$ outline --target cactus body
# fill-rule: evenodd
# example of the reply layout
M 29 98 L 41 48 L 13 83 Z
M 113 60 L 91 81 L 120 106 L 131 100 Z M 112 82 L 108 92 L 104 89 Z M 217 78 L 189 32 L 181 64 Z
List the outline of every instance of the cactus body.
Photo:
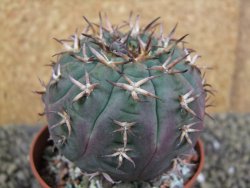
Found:
M 138 16 L 135 23 L 130 22 L 130 29 L 126 32 L 119 31 L 117 27 L 112 26 L 107 19 L 107 27 L 102 27 L 102 18 L 99 27 L 89 22 L 88 29 L 90 34 L 85 34 L 80 37 L 76 34 L 71 37 L 72 46 L 62 40 L 56 40 L 64 45 L 65 50 L 59 54 L 58 62 L 53 64 L 53 75 L 43 94 L 43 100 L 51 136 L 60 152 L 68 159 L 73 162 L 84 172 L 91 174 L 103 174 L 107 179 L 111 178 L 116 181 L 150 180 L 162 174 L 171 168 L 173 159 L 189 153 L 194 146 L 203 127 L 203 121 L 205 113 L 205 101 L 206 93 L 199 68 L 194 63 L 194 59 L 191 58 L 191 51 L 180 47 L 184 37 L 176 40 L 171 36 L 175 29 L 166 37 L 152 33 L 156 25 L 156 21 L 151 23 L 143 29 L 139 28 Z

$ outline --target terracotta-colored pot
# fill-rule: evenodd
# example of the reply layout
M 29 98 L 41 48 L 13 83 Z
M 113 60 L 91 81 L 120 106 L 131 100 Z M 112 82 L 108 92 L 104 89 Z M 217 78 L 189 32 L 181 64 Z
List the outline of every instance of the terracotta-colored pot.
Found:
M 40 130 L 33 141 L 31 145 L 31 147 L 29 155 L 31 168 L 34 175 L 37 180 L 41 186 L 41 187 L 46 188 L 50 188 L 50 186 L 44 181 L 39 173 L 42 168 L 42 158 L 43 152 L 46 147 L 48 143 L 49 134 L 48 127 L 46 126 Z M 195 173 L 189 181 L 185 183 L 185 188 L 192 188 L 197 178 L 203 167 L 204 163 L 204 147 L 201 140 L 198 140 L 197 144 L 196 144 L 195 148 L 199 155 L 199 162 L 198 167 Z
M 205 160 L 204 150 L 204 146 L 201 140 L 202 139 L 199 139 L 195 146 L 195 149 L 198 153 L 198 158 L 199 156 L 198 162 L 198 166 L 194 174 L 185 184 L 184 188 L 192 188 L 197 179 L 198 176 L 201 172 L 203 168 Z
M 50 186 L 44 181 L 39 173 L 43 167 L 42 166 L 42 158 L 43 152 L 48 144 L 49 133 L 47 125 L 40 130 L 34 139 L 31 145 L 29 156 L 30 165 L 33 173 L 35 177 L 41 186 L 43 188 L 50 188 Z

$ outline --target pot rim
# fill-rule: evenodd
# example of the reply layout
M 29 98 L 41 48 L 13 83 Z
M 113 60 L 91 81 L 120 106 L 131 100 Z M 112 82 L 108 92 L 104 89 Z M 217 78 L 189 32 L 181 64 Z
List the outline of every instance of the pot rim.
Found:
M 36 152 L 39 141 L 41 138 L 47 136 L 48 130 L 48 126 L 44 126 L 37 134 L 33 140 L 31 144 L 31 146 L 29 154 L 29 160 L 32 172 L 39 183 L 43 188 L 50 188 L 50 187 L 44 180 L 39 173 L 39 171 L 35 164 L 34 156 L 37 155 Z M 197 144 L 196 142 L 195 148 L 198 152 L 199 156 L 199 160 L 198 166 L 195 172 L 191 178 L 186 182 L 185 183 L 184 188 L 191 188 L 194 184 L 196 181 L 198 176 L 201 172 L 204 165 L 205 160 L 204 151 L 204 147 L 203 143 L 201 139 L 198 139 Z
M 195 172 L 191 178 L 186 182 L 185 183 L 184 188 L 191 188 L 197 180 L 198 175 L 200 174 L 203 168 L 205 160 L 204 147 L 204 145 L 201 139 L 198 139 L 197 144 L 196 142 L 195 148 L 198 152 L 199 156 L 198 162 L 198 166 Z
M 48 126 L 44 126 L 43 128 L 39 130 L 39 131 L 36 135 L 31 144 L 31 146 L 29 154 L 29 160 L 31 167 L 31 169 L 36 179 L 43 188 L 50 188 L 50 187 L 44 180 L 39 173 L 39 169 L 38 171 L 36 164 L 35 166 L 35 160 L 34 160 L 36 153 L 35 151 L 38 146 L 39 140 L 40 142 L 41 137 L 46 136 L 46 134 L 48 130 Z

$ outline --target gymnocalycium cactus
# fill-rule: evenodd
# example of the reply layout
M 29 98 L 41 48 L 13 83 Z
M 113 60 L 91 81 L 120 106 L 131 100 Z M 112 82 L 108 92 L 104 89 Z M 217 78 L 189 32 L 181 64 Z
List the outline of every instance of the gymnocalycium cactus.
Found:
M 173 160 L 182 158 L 191 152 L 203 128 L 203 122 L 205 114 L 206 98 L 210 85 L 205 82 L 201 72 L 201 68 L 196 63 L 199 55 L 190 55 L 195 51 L 185 47 L 184 39 L 187 35 L 175 40 L 174 35 L 176 25 L 166 37 L 163 33 L 162 25 L 157 23 L 159 18 L 155 19 L 143 28 L 139 28 L 139 16 L 133 21 L 131 15 L 129 21 L 121 25 L 111 25 L 106 15 L 105 28 L 100 14 L 100 24 L 94 24 L 84 18 L 88 25 L 79 36 L 77 32 L 65 40 L 54 39 L 63 45 L 64 50 L 56 54 L 57 60 L 51 64 L 53 72 L 52 77 L 48 84 L 42 83 L 44 90 L 36 92 L 41 94 L 45 107 L 44 113 L 47 117 L 50 134 L 56 146 L 63 155 L 77 166 L 84 172 L 92 176 L 102 175 L 111 182 L 116 181 L 151 180 L 172 168 Z

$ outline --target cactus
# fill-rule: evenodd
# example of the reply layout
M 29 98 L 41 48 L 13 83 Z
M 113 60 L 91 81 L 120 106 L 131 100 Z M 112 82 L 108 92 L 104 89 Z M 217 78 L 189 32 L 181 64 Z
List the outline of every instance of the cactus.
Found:
M 184 40 L 187 35 L 177 39 L 173 37 L 176 27 L 166 36 L 164 36 L 162 26 L 157 30 L 159 17 L 155 19 L 143 28 L 139 27 L 139 16 L 133 21 L 132 17 L 122 25 L 111 25 L 106 15 L 106 27 L 103 26 L 103 19 L 100 13 L 100 24 L 95 24 L 84 18 L 88 25 L 79 36 L 77 30 L 69 39 L 63 40 L 54 39 L 63 46 L 64 50 L 54 55 L 58 62 L 52 62 L 52 77 L 47 85 L 41 81 L 44 90 L 36 92 L 42 95 L 42 99 L 45 105 L 45 114 L 47 118 L 50 134 L 56 146 L 63 155 L 90 176 L 101 175 L 113 183 L 117 181 L 151 180 L 172 169 L 172 161 L 190 154 L 203 128 L 207 93 L 212 92 L 202 76 L 200 67 L 196 63 L 198 55 L 193 56 L 194 50 L 186 48 Z M 124 31 L 124 26 L 128 26 L 128 30 Z

